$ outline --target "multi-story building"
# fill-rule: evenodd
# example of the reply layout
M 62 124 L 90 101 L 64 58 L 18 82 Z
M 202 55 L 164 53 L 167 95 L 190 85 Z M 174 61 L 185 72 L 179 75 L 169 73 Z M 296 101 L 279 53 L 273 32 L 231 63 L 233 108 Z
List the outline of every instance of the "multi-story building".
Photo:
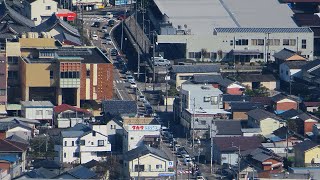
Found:
M 17 92 L 14 94 L 21 94 L 21 97 L 16 96 L 14 100 L 20 100 L 27 101 L 34 100 L 39 101 L 48 100 L 55 104 L 61 105 L 62 103 L 76 106 L 80 106 L 80 100 L 95 100 L 99 101 L 112 98 L 113 70 L 113 65 L 105 55 L 99 48 L 95 47 L 56 46 L 56 41 L 51 38 L 20 38 L 18 42 L 7 42 L 7 52 L 16 52 L 14 60 L 15 71 L 10 71 L 9 65 L 8 80 L 11 76 L 13 80 L 20 79 L 17 83 Z
M 7 95 L 7 72 L 6 57 L 4 53 L 0 53 L 0 116 L 8 114 L 6 113 Z
M 79 163 L 83 164 L 92 160 L 97 160 L 97 161 L 101 160 L 106 157 L 107 153 L 111 151 L 111 145 L 108 140 L 108 138 L 105 134 L 106 128 L 100 127 L 104 125 L 94 125 L 90 127 L 83 124 L 77 124 L 77 125 L 61 132 L 60 141 L 60 145 L 55 145 L 55 149 L 58 153 L 57 160 L 61 163 Z
M 54 123 L 52 122 L 53 116 L 53 104 L 49 101 L 22 101 L 21 104 L 21 113 L 24 118 L 33 119 L 39 120 L 43 125 L 51 125 Z
M 56 1 L 50 0 L 37 0 L 33 1 L 23 1 L 25 16 L 34 21 L 35 25 L 38 25 L 49 17 L 54 13 L 58 12 L 58 6 Z

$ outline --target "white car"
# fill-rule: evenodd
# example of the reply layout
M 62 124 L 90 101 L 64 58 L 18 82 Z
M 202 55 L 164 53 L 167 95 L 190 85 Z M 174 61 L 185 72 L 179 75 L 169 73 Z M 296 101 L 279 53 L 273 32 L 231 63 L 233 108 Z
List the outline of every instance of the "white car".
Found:
M 131 89 L 137 88 L 137 84 L 135 82 L 131 82 L 130 84 L 130 88 L 133 88 Z
M 188 154 L 184 154 L 183 157 L 185 159 L 190 159 L 191 160 L 189 155 Z
M 188 166 L 193 166 L 193 164 L 190 158 L 188 159 L 184 159 L 184 164 Z
M 97 34 L 93 34 L 92 37 L 93 40 L 98 40 L 98 35 Z
M 111 19 L 113 18 L 113 16 L 112 12 L 107 12 L 105 16 L 104 17 L 104 18 Z
M 133 76 L 130 75 L 126 77 L 127 81 L 130 83 L 134 83 L 135 82 L 135 78 L 134 80 Z

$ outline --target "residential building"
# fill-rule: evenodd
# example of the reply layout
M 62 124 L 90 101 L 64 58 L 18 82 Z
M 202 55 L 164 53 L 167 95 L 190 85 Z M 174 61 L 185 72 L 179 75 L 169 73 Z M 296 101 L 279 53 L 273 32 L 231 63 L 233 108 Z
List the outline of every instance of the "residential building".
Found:
M 137 103 L 136 101 L 126 100 L 106 100 L 102 102 L 102 109 L 105 117 L 108 119 L 111 117 L 117 116 L 128 117 L 134 117 L 137 115 L 138 111 Z
M 236 80 L 249 89 L 257 89 L 261 87 L 264 87 L 270 90 L 274 90 L 279 88 L 280 86 L 280 84 L 276 78 L 271 74 L 243 74 L 238 76 L 237 75 Z
M 35 27 L 35 28 L 31 30 L 40 34 L 45 37 L 52 37 L 59 41 L 63 44 L 68 45 L 73 45 L 78 46 L 82 45 L 80 39 L 80 35 L 77 29 L 62 19 L 58 17 L 57 13 L 53 13 L 47 20 Z M 28 33 L 25 35 L 28 36 Z M 47 33 L 42 33 L 45 32 Z
M 313 113 L 311 112 L 314 112 L 318 111 L 318 109 L 320 106 L 320 102 L 303 102 L 303 106 L 302 109 L 303 107 L 305 111 Z
M 253 128 L 259 128 L 261 129 L 261 133 L 262 135 L 266 135 L 270 134 L 277 129 L 278 129 L 286 124 L 283 120 L 274 114 L 269 112 L 262 109 L 255 109 L 253 110 L 252 110 L 247 113 L 248 117 L 248 125 Z
M 273 104 L 273 108 L 276 114 L 280 114 L 288 110 L 293 109 L 297 110 L 300 102 L 299 98 L 291 95 L 287 95 L 280 93 L 272 97 Z
M 23 1 L 24 9 L 25 16 L 34 21 L 35 25 L 38 25 L 43 22 L 54 13 L 56 13 L 58 10 L 58 4 L 56 1 L 50 0 L 43 0 L 45 1 L 40 0 L 36 0 L 31 2 L 25 1 Z
M 303 66 L 309 62 L 306 61 L 288 61 L 281 64 L 280 65 L 280 72 L 279 70 L 280 79 L 286 82 L 291 82 L 295 79 L 293 78 L 302 78 L 302 74 L 301 70 L 302 66 Z
M 181 9 L 193 10 L 194 18 L 202 21 L 196 21 L 192 18 L 188 18 L 189 14 L 182 12 L 176 12 L 175 6 L 177 2 L 165 2 L 158 0 L 153 0 L 151 3 L 149 16 L 155 26 L 158 33 L 157 41 L 159 45 L 166 46 L 165 57 L 173 52 L 180 53 L 181 58 L 185 58 L 200 61 L 226 61 L 224 60 L 245 62 L 254 61 L 265 61 L 274 60 L 273 54 L 280 51 L 284 48 L 301 52 L 301 56 L 313 59 L 314 37 L 313 32 L 310 28 L 304 27 L 298 27 L 292 18 L 294 12 L 285 4 L 281 4 L 276 0 L 268 1 L 258 0 L 248 0 L 235 3 L 234 1 L 230 0 L 215 1 L 207 0 L 199 4 L 195 2 L 183 3 L 179 3 Z M 255 13 L 254 17 L 247 14 L 252 14 L 250 7 L 255 7 Z M 170 48 L 173 44 L 181 48 Z M 275 13 L 270 14 L 271 11 Z
M 0 176 L 2 180 L 10 180 L 13 178 L 18 176 L 22 173 L 20 167 L 19 159 L 17 156 L 11 155 L 2 155 L 0 158 L 1 175 Z
M 26 156 L 28 148 L 28 145 L 26 144 L 21 143 L 4 139 L 0 139 L 0 157 L 7 157 L 10 163 L 8 163 L 8 160 L 5 164 L 0 163 L 1 169 L 6 169 L 9 173 L 12 179 L 18 176 L 22 173 L 26 171 L 26 164 L 27 166 Z
M 320 82 L 319 75 L 320 69 L 320 60 L 309 61 L 306 65 L 303 66 L 301 70 L 302 70 L 302 79 L 307 82 L 315 86 L 319 86 Z
M 320 158 L 318 157 L 320 153 L 320 145 L 317 144 L 309 140 L 306 140 L 294 146 L 295 161 L 295 166 L 300 167 L 304 167 L 312 166 L 315 164 L 319 164 L 320 162 Z
M 161 125 L 155 124 L 132 124 L 128 125 L 123 126 L 123 152 L 126 152 L 136 148 L 140 146 L 147 145 L 155 148 L 159 148 L 160 144 L 160 131 Z
M 74 164 L 80 163 L 82 164 L 90 161 L 94 159 L 98 161 L 104 159 L 111 150 L 111 145 L 108 140 L 108 138 L 105 134 L 106 126 L 105 128 L 95 127 L 96 125 L 93 125 L 91 128 L 83 124 L 78 124 L 73 127 L 63 131 L 61 131 L 60 140 L 59 144 L 55 146 L 55 152 L 56 150 L 58 155 L 57 160 L 61 163 L 76 163 Z M 102 129 L 104 131 L 99 132 L 98 129 Z
M 8 121 L 0 122 L 0 139 L 5 139 L 13 135 L 15 135 L 28 141 L 33 137 L 33 129 L 26 124 L 18 120 L 11 120 L 13 121 Z
M 88 120 L 93 116 L 91 112 L 85 109 L 78 108 L 67 104 L 62 104 L 55 107 L 54 106 L 53 112 L 54 110 L 53 118 L 54 122 L 54 126 L 58 128 L 67 128 L 72 127 L 79 123 L 84 123 L 86 119 L 87 120 Z
M 109 142 L 111 143 L 112 151 L 118 150 L 122 148 L 123 144 L 122 143 L 123 133 L 124 135 L 123 124 L 118 119 L 114 118 L 106 122 L 107 129 L 107 133 Z
M 272 108 L 272 101 L 271 97 L 261 96 L 253 96 L 255 97 L 250 97 L 250 102 L 255 103 L 259 103 L 263 105 L 265 109 L 270 110 L 271 112 Z
M 4 116 L 7 115 L 6 109 L 7 101 L 7 66 L 7 62 L 5 53 L 0 53 L 0 116 Z
M 22 101 L 21 104 L 22 105 L 21 114 L 24 118 L 39 120 L 41 124 L 46 125 L 52 126 L 53 124 L 52 120 L 53 118 L 53 109 L 54 105 L 49 101 Z
M 230 105 L 231 103 L 242 102 L 248 102 L 251 98 L 251 97 L 243 95 L 237 95 L 223 94 L 223 107 L 225 110 L 229 110 L 230 109 Z
M 97 174 L 91 170 L 87 168 L 82 165 L 81 165 L 76 166 L 76 167 L 62 173 L 55 177 L 53 178 L 58 179 L 95 179 L 97 178 Z
M 232 119 L 237 120 L 247 120 L 248 118 L 247 112 L 251 110 L 259 108 L 263 108 L 264 107 L 263 105 L 259 103 L 245 102 L 232 102 L 234 103 L 230 103 L 230 108 L 229 110 L 232 114 Z
M 241 137 L 213 137 L 213 157 L 216 162 L 221 165 L 225 163 L 228 164 L 232 165 L 236 165 L 238 161 L 239 155 L 239 150 L 240 152 L 240 156 L 242 152 L 250 152 L 250 150 L 253 150 L 261 146 L 261 143 L 258 137 L 245 137 L 239 136 Z M 208 150 L 206 156 L 206 160 L 210 159 L 210 150 Z M 210 148 L 210 143 L 208 143 L 208 149 Z
M 274 54 L 275 63 L 279 65 L 286 62 L 305 61 L 308 60 L 304 57 L 303 57 L 296 52 L 292 50 L 285 48 L 281 50 L 275 53 Z
M 22 57 L 18 59 L 18 71 L 14 71 L 17 78 L 20 77 L 20 81 L 18 84 L 17 94 L 23 94 L 20 100 L 27 101 L 33 100 L 38 101 L 48 100 L 55 104 L 59 105 L 64 103 L 76 106 L 80 106 L 80 100 L 92 100 L 99 101 L 112 98 L 113 66 L 109 60 L 99 48 L 87 46 L 85 47 L 63 46 L 56 46 L 54 38 L 20 38 L 18 42 L 10 42 L 10 48 L 7 46 L 11 51 L 15 50 L 21 52 Z
M 210 64 L 204 65 L 200 64 L 202 65 L 173 65 L 171 71 L 171 79 L 173 79 L 175 81 L 177 90 L 178 89 L 180 89 L 182 84 L 183 83 L 188 80 L 192 78 L 195 74 L 206 75 L 216 75 L 220 74 L 220 65 L 215 64 L 215 65 Z
M 129 151 L 124 154 L 124 165 L 123 170 L 124 178 L 149 178 L 154 179 L 152 178 L 166 179 L 170 177 L 176 175 L 173 169 L 174 163 L 169 158 L 164 151 L 145 145 L 143 145 Z
M 217 134 L 216 132 L 215 137 L 231 137 L 242 136 L 241 126 L 241 122 L 240 121 L 226 120 L 215 120 L 217 121 L 213 121 L 213 126 L 216 126 Z M 208 133 L 210 133 L 210 131 L 208 128 Z
M 51 179 L 57 176 L 58 174 L 55 172 L 53 172 L 45 168 L 41 167 L 40 168 L 31 170 L 32 171 L 26 172 L 20 176 L 14 179 L 17 179 L 15 180 L 30 179 L 40 178 L 45 179 Z
M 257 136 L 261 134 L 261 129 L 259 128 L 242 128 L 241 130 L 243 134 L 244 137 L 248 137 Z

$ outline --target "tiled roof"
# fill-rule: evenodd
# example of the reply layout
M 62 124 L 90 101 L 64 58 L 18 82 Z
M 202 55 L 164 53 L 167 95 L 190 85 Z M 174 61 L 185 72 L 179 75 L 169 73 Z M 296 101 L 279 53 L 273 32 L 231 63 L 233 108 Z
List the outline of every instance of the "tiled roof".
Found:
M 271 97 L 271 98 L 273 102 L 277 102 L 282 100 L 285 99 L 289 99 L 294 101 L 298 101 L 298 99 L 296 98 L 299 98 L 292 95 L 287 95 L 282 93 L 278 93 L 280 94 L 277 94 Z
M 61 134 L 62 137 L 65 138 L 76 138 L 81 136 L 86 132 L 80 131 L 62 131 Z
M 54 172 L 42 167 L 38 168 L 40 169 L 36 169 L 25 173 L 25 175 L 29 177 L 29 178 L 36 179 L 50 179 L 58 175 Z
M 320 102 L 303 102 L 304 106 L 309 107 L 319 107 L 320 106 Z
M 312 31 L 311 29 L 306 27 L 294 28 L 241 28 L 235 27 L 237 28 L 216 28 L 214 29 L 218 32 L 216 33 L 312 33 Z
M 129 151 L 124 154 L 124 158 L 125 160 L 130 161 L 142 156 L 143 156 L 150 153 L 151 154 L 158 156 L 165 159 L 170 160 L 168 156 L 167 156 L 165 152 L 159 149 L 154 148 L 147 145 L 141 145 L 143 146 L 138 146 L 138 147 Z
M 247 115 L 258 121 L 263 120 L 267 118 L 272 118 L 276 120 L 281 120 L 281 118 L 280 118 L 274 114 L 265 110 L 261 109 L 256 109 L 252 110 L 248 112 L 247 111 Z
M 172 72 L 175 73 L 207 73 L 220 72 L 220 65 L 173 65 L 172 68 Z
M 298 115 L 303 113 L 302 111 L 293 109 L 289 109 L 291 110 L 288 110 L 278 115 L 280 117 L 284 119 L 290 119 L 296 116 L 298 116 Z
M 317 146 L 319 145 L 314 142 L 310 140 L 306 140 L 294 146 L 294 149 L 298 149 L 303 152 L 307 151 L 308 150 Z
M 6 131 L 13 128 L 18 127 L 20 127 L 31 130 L 31 129 L 27 124 L 22 122 L 18 120 L 14 120 L 10 121 L 0 121 L 0 131 Z
M 242 95 L 237 95 L 223 94 L 223 101 L 226 102 L 234 102 L 243 101 L 241 102 L 245 101 L 249 101 L 250 99 L 250 97 Z
M 312 27 L 316 26 L 319 27 L 320 25 L 320 19 L 318 15 L 314 14 L 305 14 L 295 13 L 293 16 L 294 21 L 296 22 L 298 26 L 305 26 Z
M 243 74 L 236 77 L 236 79 L 240 82 L 265 82 L 276 81 L 276 78 L 271 74 Z
M 218 131 L 217 135 L 242 135 L 241 127 L 241 123 L 240 121 L 228 120 L 222 120 L 220 121 L 214 121 L 214 122 L 216 126 Z
M 81 45 L 81 42 L 79 37 L 74 36 L 67 33 L 63 32 L 64 40 L 65 40 L 69 41 L 75 44 L 76 45 Z
M 283 49 L 278 52 L 274 53 L 274 54 L 273 56 L 278 59 L 285 60 L 295 55 L 296 53 L 296 52 L 289 49 L 283 48 L 285 49 Z
M 273 159 L 277 160 L 279 162 L 283 162 L 283 159 L 279 156 L 270 150 L 266 148 L 262 147 L 260 147 L 250 152 L 250 157 L 255 160 L 260 162 L 264 162 L 264 161 L 272 158 Z
M 247 137 L 241 136 L 239 137 L 214 137 L 213 140 L 214 142 L 218 147 L 221 153 L 222 152 L 234 152 L 238 151 L 238 148 L 236 147 L 240 147 L 240 150 L 243 151 L 252 150 L 261 146 L 261 142 L 259 138 L 254 136 L 252 137 Z
M 28 144 L 30 143 L 26 140 L 14 134 L 10 136 L 6 138 L 6 139 L 10 141 L 15 142 L 26 144 Z
M 309 60 L 307 64 L 302 67 L 302 70 L 308 71 L 320 65 L 320 60 L 318 59 L 316 60 L 310 61 Z
M 0 139 L 0 153 L 3 152 L 22 152 L 27 150 L 28 146 L 28 145 L 21 143 L 8 140 L 6 140 Z
M 270 97 L 263 97 L 258 96 L 256 97 L 252 97 L 250 98 L 250 102 L 253 102 L 260 103 L 266 106 L 270 106 L 272 105 L 272 101 Z
M 69 110 L 76 112 L 88 113 L 89 114 L 90 112 L 88 110 L 79 108 L 66 104 L 62 104 L 58 106 L 56 106 L 54 107 L 54 111 L 55 113 L 59 113 Z
M 283 63 L 285 64 L 291 69 L 300 69 L 309 62 L 307 61 L 287 61 Z
M 230 102 L 231 109 L 232 111 L 243 110 L 250 110 L 259 108 L 263 108 L 263 105 L 260 103 L 244 102 L 232 102 L 231 104 Z
M 120 100 L 107 100 L 102 102 L 103 108 L 103 112 L 108 114 L 108 113 L 112 115 L 136 115 L 137 113 L 137 105 L 136 101 Z
M 231 84 L 235 82 L 229 79 L 225 78 L 224 78 L 220 75 L 205 75 L 197 74 L 192 76 L 194 77 L 190 80 L 194 83 L 209 83 L 207 84 L 217 83 L 222 86 L 225 87 L 229 86 Z
M 85 167 L 81 165 L 78 166 L 68 171 L 67 170 L 67 174 L 69 174 L 74 177 L 80 179 L 92 179 L 96 177 L 97 175 L 92 171 Z

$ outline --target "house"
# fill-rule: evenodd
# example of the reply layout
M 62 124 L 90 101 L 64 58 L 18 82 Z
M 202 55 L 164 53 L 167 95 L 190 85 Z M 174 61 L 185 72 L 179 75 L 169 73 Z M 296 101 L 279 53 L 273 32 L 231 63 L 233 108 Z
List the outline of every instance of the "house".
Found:
M 145 145 L 143 145 L 129 151 L 124 154 L 124 164 L 123 171 L 124 178 L 146 178 L 146 179 L 150 178 L 152 179 L 161 177 L 168 178 L 175 175 L 174 169 L 174 163 L 169 158 L 164 151 Z
M 53 118 L 55 127 L 60 128 L 67 128 L 75 126 L 78 123 L 84 123 L 85 120 L 88 120 L 93 116 L 91 112 L 85 109 L 83 109 L 66 104 L 60 104 L 62 105 L 55 106 L 53 109 Z
M 241 122 L 240 121 L 226 120 L 215 120 L 217 121 L 213 121 L 213 122 L 216 127 L 217 133 L 216 132 L 215 137 L 227 137 L 242 136 L 241 126 Z M 210 134 L 210 131 L 209 132 Z
M 4 139 L 0 139 L 0 157 L 4 157 L 2 159 L 7 161 L 3 162 L 0 161 L 0 168 L 3 169 L 7 170 L 10 174 L 11 178 L 13 178 L 21 175 L 21 173 L 25 172 L 27 163 L 26 156 L 28 148 L 28 145 L 26 144 L 21 143 Z
M 17 68 L 11 73 L 16 76 L 11 79 L 21 77 L 16 86 L 15 100 L 29 101 L 33 99 L 39 101 L 48 100 L 56 105 L 67 104 L 80 107 L 80 100 L 84 100 L 101 101 L 105 99 L 111 99 L 113 95 L 112 91 L 113 73 L 113 65 L 101 50 L 96 47 L 91 47 L 59 46 L 54 39 L 45 37 L 37 38 L 26 37 L 19 38 L 19 42 L 9 42 L 7 50 L 21 52 L 17 59 Z M 30 32 L 28 36 L 36 34 Z
M 36 130 L 37 126 L 41 123 L 37 120 L 24 118 L 22 117 L 9 117 L 1 119 L 0 123 L 1 122 L 5 122 L 18 121 L 23 123 L 29 127 Z
M 243 95 L 237 95 L 223 94 L 222 101 L 223 99 L 223 107 L 225 110 L 229 110 L 230 109 L 230 105 L 231 103 L 240 102 L 245 102 L 249 101 L 252 97 L 247 96 Z
M 303 102 L 303 106 L 302 108 L 308 112 L 312 112 L 310 113 L 318 111 L 318 109 L 320 106 L 320 102 Z
M 214 86 L 212 87 L 218 88 L 225 93 L 235 95 L 242 95 L 244 90 L 245 90 L 245 87 L 239 83 L 223 77 L 220 75 L 203 75 L 195 74 L 190 81 L 191 82 L 195 84 L 210 84 Z
M 297 110 L 300 102 L 299 98 L 291 95 L 287 95 L 280 93 L 272 97 L 273 104 L 273 108 L 276 113 L 276 114 L 280 114 L 285 111 L 292 109 L 293 109 Z
M 30 179 L 40 179 L 38 178 L 45 179 L 51 179 L 57 176 L 58 174 L 55 172 L 54 172 L 42 167 L 40 167 L 40 168 L 32 170 L 33 171 L 26 172 L 20 176 L 14 179 L 17 179 L 15 180 Z
M 33 33 L 34 32 L 40 33 L 45 32 L 49 33 L 49 35 L 57 40 L 59 40 L 62 44 L 67 45 L 73 45 L 78 46 L 82 45 L 80 39 L 80 35 L 77 29 L 68 23 L 58 17 L 56 13 L 53 13 L 50 18 L 38 25 L 33 29 Z
M 58 4 L 56 1 L 50 0 L 40 1 L 42 0 L 36 0 L 34 1 L 29 2 L 27 1 L 23 1 L 25 16 L 34 21 L 35 25 L 38 25 L 44 21 L 54 13 L 56 13 L 58 10 Z
M 55 151 L 57 151 L 58 156 L 56 160 L 62 163 L 79 163 L 83 164 L 92 160 L 101 160 L 106 157 L 106 156 L 111 150 L 111 145 L 109 142 L 105 132 L 107 128 L 105 125 L 93 125 L 90 127 L 83 124 L 78 124 L 73 127 L 63 131 L 61 131 L 59 144 L 55 145 Z
M 213 137 L 213 157 L 216 163 L 223 165 L 224 163 L 232 165 L 236 165 L 238 161 L 239 153 L 240 150 L 240 154 L 245 151 L 248 151 L 253 150 L 261 146 L 261 143 L 258 137 L 246 137 L 241 136 L 237 137 Z M 210 161 L 210 143 L 208 142 L 207 150 L 206 159 Z
M 213 65 L 173 65 L 171 71 L 170 69 L 171 75 L 171 80 L 172 78 L 175 82 L 177 90 L 178 89 L 180 89 L 182 83 L 192 78 L 195 74 L 210 75 L 216 75 L 220 74 L 220 65 L 215 65 L 217 64 Z
M 121 121 L 115 118 L 112 119 L 106 122 L 107 129 L 107 133 L 109 142 L 111 143 L 112 151 L 117 150 L 118 150 L 122 147 L 123 143 L 122 145 L 123 128 L 123 125 Z
M 261 96 L 253 96 L 255 97 L 250 97 L 250 100 L 249 101 L 253 103 L 259 103 L 263 105 L 266 110 L 272 110 L 272 101 L 271 97 Z
M 295 161 L 295 166 L 300 167 L 304 167 L 313 166 L 320 163 L 320 157 L 319 159 L 320 149 L 320 145 L 317 144 L 309 140 L 306 140 L 294 146 Z
M 13 178 L 18 176 L 22 173 L 23 173 L 20 168 L 21 166 L 19 162 L 19 157 L 14 155 L 3 155 L 1 156 L 0 157 L 0 162 L 1 172 L 1 176 L 0 176 L 2 180 L 10 180 Z
M 102 102 L 102 108 L 104 116 L 108 119 L 111 117 L 117 116 L 128 117 L 134 117 L 136 116 L 138 111 L 137 107 L 137 103 L 136 101 L 126 100 L 106 100 Z
M 301 79 L 302 77 L 302 75 L 301 68 L 309 62 L 305 61 L 288 61 L 281 64 L 280 65 L 279 70 L 280 68 L 279 73 L 280 79 L 286 82 L 290 82 L 294 80 L 294 78 L 298 78 Z
M 263 108 L 263 105 L 259 103 L 245 102 L 232 102 L 234 103 L 230 103 L 230 110 L 229 110 L 232 114 L 232 119 L 237 120 L 246 120 L 248 119 L 247 112 L 251 110 L 259 108 Z
M 37 162 L 35 162 L 33 163 L 33 167 L 36 169 L 45 168 L 45 169 L 55 173 L 58 174 L 61 172 L 61 163 L 60 165 L 57 161 L 45 159 L 46 160 L 41 160 Z
M 302 79 L 307 82 L 315 86 L 318 86 L 320 83 L 319 75 L 320 71 L 320 60 L 316 59 L 318 60 L 310 61 L 305 65 L 301 68 L 302 74 Z
M 248 137 L 257 136 L 261 134 L 261 129 L 259 128 L 242 128 L 241 130 L 243 134 L 244 137 Z
M 0 139 L 4 139 L 9 137 L 13 135 L 15 135 L 25 140 L 29 141 L 33 136 L 33 129 L 26 124 L 18 120 L 11 120 L 13 121 L 1 122 L 0 120 Z
M 303 57 L 296 52 L 292 50 L 285 48 L 275 53 L 274 54 L 273 56 L 275 60 L 276 64 L 281 65 L 282 63 L 289 62 L 301 61 L 305 61 L 308 60 L 304 57 Z
M 145 145 L 148 145 L 155 148 L 159 148 L 160 144 L 160 133 L 161 125 L 153 123 L 149 123 L 151 124 L 135 124 L 125 125 L 123 128 L 123 152 L 126 152 L 136 148 L 137 147 Z
M 261 130 L 261 134 L 264 135 L 270 134 L 275 130 L 283 126 L 285 126 L 286 123 L 280 118 L 274 114 L 269 112 L 262 109 L 255 109 L 253 110 L 252 110 L 247 113 L 248 117 L 248 125 L 253 128 L 260 128 Z
M 28 32 L 32 30 L 31 29 L 35 27 L 35 25 L 33 21 L 24 16 L 20 14 L 9 6 L 6 1 L 2 1 L 0 5 L 0 21 L 3 22 L 0 26 L 0 31 L 1 37 L 0 35 L 1 42 L 5 42 L 4 39 L 12 39 L 17 36 L 24 32 Z M 3 43 L 0 48 L 0 49 L 4 50 L 5 46 L 4 48 Z
M 283 158 L 279 156 L 272 151 L 263 147 L 259 147 L 255 149 L 243 156 L 246 156 L 246 160 L 249 161 L 250 164 L 254 164 L 255 166 L 256 167 L 265 173 L 267 172 L 270 173 L 278 173 L 283 171 Z
M 22 101 L 21 104 L 21 115 L 25 118 L 39 120 L 42 125 L 47 125 L 52 126 L 53 124 L 52 120 L 53 118 L 53 109 L 54 105 L 49 101 Z
M 76 166 L 76 167 L 64 172 L 61 174 L 54 177 L 54 179 L 97 179 L 97 174 L 89 169 L 81 165 Z
M 238 76 L 237 75 L 236 80 L 249 89 L 257 89 L 261 87 L 264 87 L 270 90 L 274 90 L 279 88 L 280 85 L 276 78 L 271 74 L 242 74 Z

